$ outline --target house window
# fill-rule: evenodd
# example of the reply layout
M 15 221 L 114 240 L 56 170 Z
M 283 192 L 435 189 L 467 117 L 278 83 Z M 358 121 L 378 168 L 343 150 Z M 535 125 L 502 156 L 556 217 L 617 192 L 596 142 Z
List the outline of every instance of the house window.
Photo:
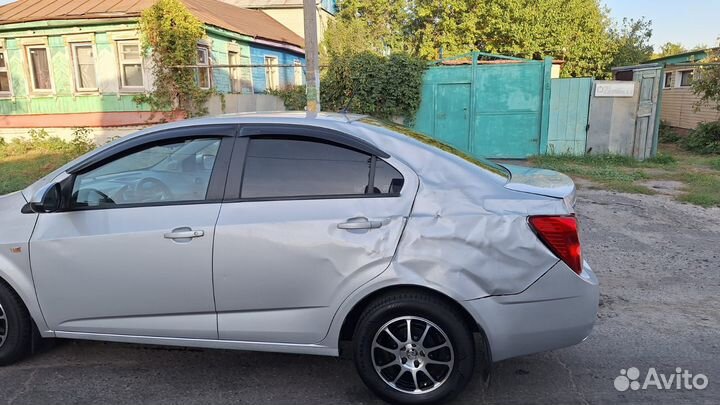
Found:
M 95 66 L 95 57 L 92 44 L 87 43 L 72 44 L 72 49 L 76 87 L 76 91 L 88 91 L 97 90 L 97 82 Z
M 136 41 L 118 42 L 118 50 L 120 69 L 121 88 L 125 90 L 139 90 L 144 89 L 144 77 L 141 51 L 139 43 Z
M 0 97 L 12 95 L 12 90 L 10 78 L 8 68 L 8 64 L 6 59 L 6 55 L 4 51 L 0 49 Z
M 664 88 L 670 88 L 672 84 L 672 79 L 673 73 L 671 72 L 667 72 L 669 73 L 665 73 L 664 80 Z
M 228 56 L 229 64 L 236 67 L 230 67 L 231 87 L 231 91 L 234 93 L 253 94 L 252 75 L 251 68 L 245 66 L 241 67 L 237 67 L 237 65 L 250 65 L 250 60 L 249 56 L 243 55 L 235 51 L 229 51 Z
M 279 89 L 279 81 L 278 58 L 271 56 L 265 56 L 265 70 L 266 86 L 268 90 L 275 90 Z
M 200 88 L 207 89 L 211 88 L 210 65 L 209 49 L 207 47 L 201 46 L 198 49 L 198 64 L 199 66 L 196 71 L 196 77 L 197 83 Z
M 680 74 L 680 87 L 687 87 L 691 86 L 693 77 L 693 72 L 692 70 L 688 70 L 686 71 L 681 71 Z
M 299 60 L 295 60 L 294 63 L 294 84 L 297 86 L 301 86 L 303 83 L 303 71 L 302 64 Z
M 45 92 L 52 91 L 52 84 L 50 68 L 49 64 L 48 51 L 47 47 L 28 47 L 27 51 L 30 70 L 32 89 L 35 91 Z

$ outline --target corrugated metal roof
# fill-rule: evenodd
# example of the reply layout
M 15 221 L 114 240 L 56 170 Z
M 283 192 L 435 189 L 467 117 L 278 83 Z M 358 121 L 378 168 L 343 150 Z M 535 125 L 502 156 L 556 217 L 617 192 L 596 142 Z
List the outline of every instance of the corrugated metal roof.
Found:
M 153 4 L 154 0 L 20 0 L 0 7 L 0 24 L 41 21 L 47 20 L 118 18 L 138 17 L 142 11 Z M 237 33 L 262 39 L 280 42 L 303 48 L 304 40 L 299 36 L 262 11 L 241 8 L 215 0 L 182 0 L 192 14 L 205 23 Z
M 303 0 L 220 0 L 222 1 L 239 7 L 250 8 L 290 8 L 303 7 Z

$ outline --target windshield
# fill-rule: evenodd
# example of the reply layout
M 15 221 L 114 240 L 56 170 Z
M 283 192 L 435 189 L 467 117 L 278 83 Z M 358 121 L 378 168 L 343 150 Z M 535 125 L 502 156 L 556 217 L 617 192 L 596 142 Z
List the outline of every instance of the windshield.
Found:
M 505 168 L 489 160 L 472 156 L 456 148 L 431 137 L 411 129 L 405 126 L 389 121 L 367 117 L 359 120 L 360 122 L 374 126 L 384 128 L 402 134 L 429 145 L 455 155 L 473 164 L 499 175 L 509 178 L 510 172 Z

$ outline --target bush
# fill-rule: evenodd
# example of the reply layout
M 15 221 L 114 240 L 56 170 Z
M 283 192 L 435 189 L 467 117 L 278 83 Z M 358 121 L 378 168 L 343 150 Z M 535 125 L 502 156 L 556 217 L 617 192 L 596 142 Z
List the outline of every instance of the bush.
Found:
M 95 148 L 95 145 L 90 136 L 92 131 L 87 128 L 73 128 L 72 136 L 69 142 L 57 136 L 52 136 L 44 129 L 29 129 L 27 138 L 16 138 L 9 142 L 4 142 L 0 143 L 0 157 L 20 156 L 30 152 L 36 151 L 48 153 L 59 153 L 74 157 L 81 155 Z
M 683 138 L 681 145 L 686 149 L 690 151 L 702 154 L 720 154 L 720 121 L 715 122 L 705 123 L 699 124 L 684 140 Z
M 659 128 L 659 143 L 677 143 L 680 139 L 680 137 L 668 124 L 661 120 Z
M 321 101 L 323 108 L 329 111 L 340 111 L 346 109 L 354 113 L 367 114 L 380 118 L 391 118 L 398 117 L 413 118 L 420 104 L 422 79 L 427 64 L 422 60 L 405 54 L 394 54 L 387 57 L 377 55 L 370 52 L 334 56 L 330 62 L 330 66 L 321 79 Z
M 267 94 L 276 96 L 282 99 L 286 108 L 292 111 L 304 111 L 306 106 L 306 86 L 289 86 L 282 89 L 272 90 L 266 90 Z

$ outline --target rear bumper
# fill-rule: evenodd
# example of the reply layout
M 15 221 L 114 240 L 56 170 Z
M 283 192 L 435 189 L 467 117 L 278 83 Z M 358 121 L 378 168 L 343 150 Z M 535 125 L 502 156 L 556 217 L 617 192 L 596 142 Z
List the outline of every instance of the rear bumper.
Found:
M 588 264 L 584 263 L 583 273 L 577 275 L 561 261 L 523 292 L 514 295 L 496 296 L 466 301 L 465 306 L 473 315 L 487 337 L 493 361 L 571 346 L 584 340 L 592 330 L 597 314 L 599 295 L 598 281 Z

